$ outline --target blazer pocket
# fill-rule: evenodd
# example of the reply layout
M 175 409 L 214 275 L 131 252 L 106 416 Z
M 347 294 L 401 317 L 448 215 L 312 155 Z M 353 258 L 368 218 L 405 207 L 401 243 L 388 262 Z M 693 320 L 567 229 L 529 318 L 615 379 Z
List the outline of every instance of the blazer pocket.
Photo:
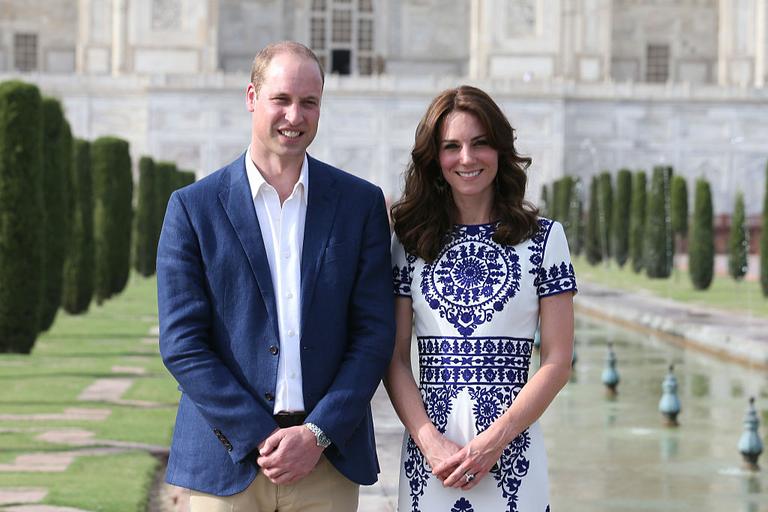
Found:
M 344 257 L 349 249 L 349 245 L 345 243 L 339 243 L 327 246 L 325 250 L 324 259 L 325 263 L 330 262 Z

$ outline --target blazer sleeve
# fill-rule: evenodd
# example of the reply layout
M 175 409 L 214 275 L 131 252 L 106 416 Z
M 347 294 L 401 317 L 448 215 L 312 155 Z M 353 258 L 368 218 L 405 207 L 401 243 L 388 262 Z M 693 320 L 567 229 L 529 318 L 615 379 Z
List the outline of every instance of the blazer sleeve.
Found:
M 348 323 L 348 348 L 343 362 L 330 388 L 309 415 L 306 421 L 314 423 L 320 427 L 342 454 L 345 450 L 347 442 L 367 413 L 370 402 L 390 361 L 394 346 L 394 299 L 392 291 L 389 223 L 382 191 L 377 188 L 377 194 L 365 216 L 361 251 L 349 304 Z
M 227 450 L 235 464 L 244 461 L 277 426 L 272 417 L 257 402 L 250 392 L 245 389 L 215 351 L 210 339 L 212 307 L 205 283 L 204 266 L 198 238 L 185 205 L 178 192 L 174 192 L 169 201 L 158 245 L 157 270 L 158 304 L 160 328 L 160 351 L 165 365 Z

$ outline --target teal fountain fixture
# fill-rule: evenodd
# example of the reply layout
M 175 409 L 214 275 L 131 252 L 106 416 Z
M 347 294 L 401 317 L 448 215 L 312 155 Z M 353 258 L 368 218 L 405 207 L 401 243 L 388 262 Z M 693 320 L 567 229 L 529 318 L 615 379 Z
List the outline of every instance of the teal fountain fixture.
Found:
M 620 377 L 616 367 L 617 359 L 611 343 L 609 341 L 608 346 L 608 352 L 605 361 L 605 366 L 602 372 L 602 382 L 606 388 L 607 395 L 614 398 L 617 394 L 617 387 L 620 381 Z
M 674 374 L 674 365 L 670 365 L 669 370 L 662 384 L 662 395 L 659 404 L 659 410 L 665 418 L 667 427 L 678 427 L 677 417 L 681 410 L 680 401 L 677 394 L 677 390 L 678 386 L 677 379 Z
M 743 423 L 744 427 L 744 431 L 741 436 L 738 445 L 739 451 L 742 455 L 744 462 L 744 468 L 753 471 L 759 471 L 758 459 L 763 450 L 763 444 L 758 432 L 759 426 L 759 419 L 754 406 L 754 397 L 750 397 L 749 404 Z

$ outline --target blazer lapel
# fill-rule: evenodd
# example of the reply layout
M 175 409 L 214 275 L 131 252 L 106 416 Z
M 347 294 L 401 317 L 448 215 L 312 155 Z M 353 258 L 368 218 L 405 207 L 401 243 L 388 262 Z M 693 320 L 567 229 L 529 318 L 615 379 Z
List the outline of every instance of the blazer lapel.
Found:
M 254 274 L 276 337 L 278 336 L 277 319 L 277 311 L 272 280 L 261 231 L 253 202 L 245 168 L 244 155 L 228 167 L 229 180 L 223 179 L 225 185 L 219 193 L 219 199 L 235 231 L 249 262 L 251 269 Z
M 309 160 L 309 192 L 307 200 L 307 206 L 301 264 L 301 316 L 302 332 L 307 318 L 319 270 L 322 263 L 336 210 L 338 191 L 333 187 L 334 179 L 322 163 L 308 156 Z

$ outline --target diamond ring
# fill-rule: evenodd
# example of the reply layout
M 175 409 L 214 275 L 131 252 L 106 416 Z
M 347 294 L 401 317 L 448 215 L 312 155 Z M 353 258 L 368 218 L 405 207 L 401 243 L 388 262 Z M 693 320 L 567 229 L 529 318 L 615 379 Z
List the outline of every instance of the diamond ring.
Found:
M 471 483 L 475 478 L 475 474 L 471 473 L 465 473 L 465 480 L 467 484 Z

